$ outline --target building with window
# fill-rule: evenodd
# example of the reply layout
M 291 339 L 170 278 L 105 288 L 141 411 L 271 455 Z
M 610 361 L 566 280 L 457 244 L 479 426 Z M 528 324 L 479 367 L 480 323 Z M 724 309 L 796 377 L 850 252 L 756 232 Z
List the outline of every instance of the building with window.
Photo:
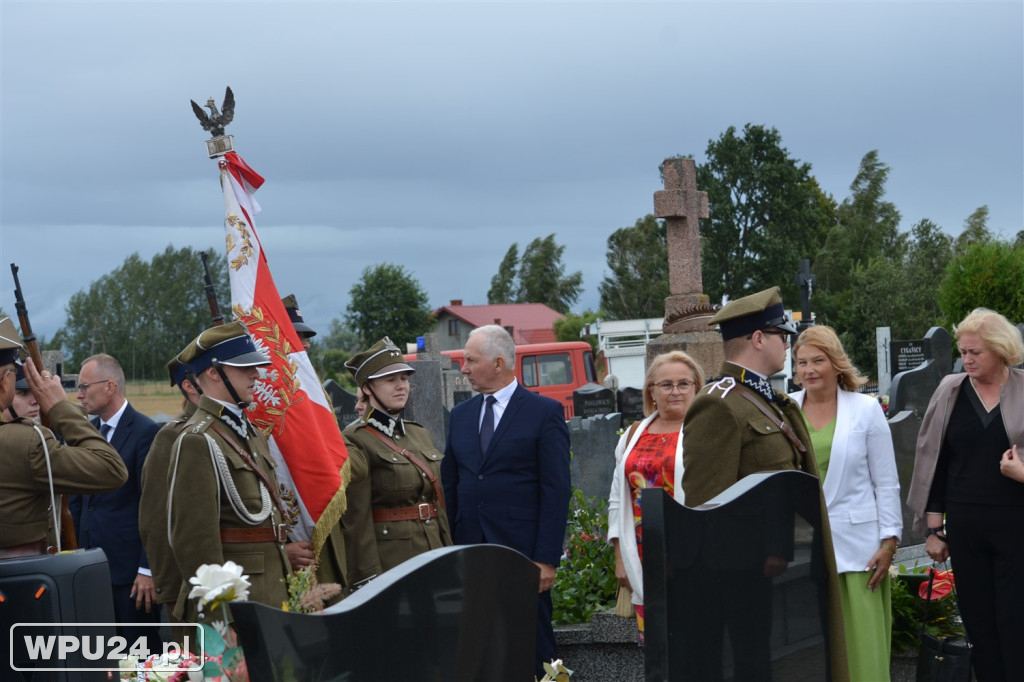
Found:
M 470 331 L 478 327 L 490 324 L 497 324 L 508 330 L 517 345 L 553 342 L 557 340 L 553 330 L 554 321 L 563 319 L 563 315 L 543 304 L 535 303 L 480 305 L 463 305 L 461 300 L 455 299 L 448 305 L 435 310 L 436 325 L 432 331 L 437 335 L 441 351 L 463 349 Z

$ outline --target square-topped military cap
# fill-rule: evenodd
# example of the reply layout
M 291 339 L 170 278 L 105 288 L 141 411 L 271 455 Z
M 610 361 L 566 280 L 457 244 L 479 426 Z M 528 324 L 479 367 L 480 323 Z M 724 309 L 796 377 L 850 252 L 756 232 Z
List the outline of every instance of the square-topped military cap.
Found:
M 182 365 L 186 365 L 198 374 L 216 362 L 222 365 L 238 367 L 251 367 L 271 364 L 269 357 L 256 346 L 243 324 L 236 321 L 207 329 L 177 355 L 177 359 Z
M 723 340 L 745 336 L 758 330 L 776 328 L 795 333 L 796 329 L 785 313 L 779 287 L 776 286 L 729 302 L 711 318 L 710 323 L 719 325 Z
M 0 365 L 4 365 L 15 363 L 19 357 L 19 353 L 23 346 L 16 328 L 10 317 L 5 317 L 0 320 Z
M 368 349 L 353 356 L 344 366 L 354 375 L 357 386 L 362 386 L 366 381 L 401 372 L 415 373 L 415 369 L 405 363 L 401 350 L 389 338 L 385 336 Z
M 317 335 L 317 332 L 305 322 L 299 310 L 297 300 L 293 294 L 290 294 L 281 300 L 297 333 L 302 337 L 312 337 Z

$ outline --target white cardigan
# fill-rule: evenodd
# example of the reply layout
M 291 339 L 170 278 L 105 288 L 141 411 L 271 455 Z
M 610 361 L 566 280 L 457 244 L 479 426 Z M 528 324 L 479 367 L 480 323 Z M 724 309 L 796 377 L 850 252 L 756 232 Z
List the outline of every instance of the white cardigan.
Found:
M 632 604 L 643 605 L 643 592 L 642 569 L 637 546 L 631 494 L 624 472 L 626 458 L 650 424 L 657 417 L 657 411 L 642 421 L 627 444 L 629 429 L 621 436 L 615 451 L 616 462 L 609 495 L 608 518 L 608 541 L 618 538 L 620 552 L 632 589 Z M 681 427 L 677 439 L 675 458 L 674 485 L 674 499 L 682 505 L 684 501 L 682 484 L 683 466 L 683 432 Z
M 899 483 L 890 428 L 878 402 L 869 395 L 838 389 L 835 430 L 827 472 L 822 487 L 828 513 L 838 572 L 864 572 L 871 557 L 878 551 L 882 539 L 895 536 L 899 540 L 902 532 L 902 519 Z M 800 391 L 790 395 L 802 407 L 806 391 Z

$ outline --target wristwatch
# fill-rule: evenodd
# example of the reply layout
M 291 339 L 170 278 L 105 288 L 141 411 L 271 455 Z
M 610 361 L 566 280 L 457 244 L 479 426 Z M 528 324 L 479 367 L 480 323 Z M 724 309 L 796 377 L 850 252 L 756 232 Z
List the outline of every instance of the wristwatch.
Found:
M 938 527 L 936 528 L 928 527 L 925 533 L 926 540 L 928 536 L 935 535 L 939 536 L 939 539 L 945 539 L 941 536 L 938 534 L 944 532 L 944 527 Z

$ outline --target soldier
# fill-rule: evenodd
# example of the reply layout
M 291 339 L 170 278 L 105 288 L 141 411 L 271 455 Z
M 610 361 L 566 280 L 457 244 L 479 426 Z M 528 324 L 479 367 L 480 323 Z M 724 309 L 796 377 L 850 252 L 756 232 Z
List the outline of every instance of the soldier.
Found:
M 285 578 L 290 571 L 284 545 L 287 529 L 282 523 L 282 505 L 266 439 L 249 422 L 245 410 L 252 400 L 259 367 L 271 364 L 264 354 L 257 349 L 242 323 L 234 322 L 203 331 L 177 358 L 195 372 L 196 383 L 202 392 L 195 414 L 186 422 L 173 446 L 168 475 L 168 508 L 171 550 L 183 579 L 173 615 L 181 621 L 192 622 L 207 615 L 199 613 L 196 599 L 189 599 L 190 586 L 188 581 L 202 564 L 222 564 L 230 560 L 240 565 L 252 584 L 248 599 L 277 607 L 288 598 Z
M 39 424 L 39 404 L 29 388 L 28 383 L 25 378 L 23 364 L 19 361 L 16 365 L 16 372 L 15 395 L 11 404 L 3 413 L 3 421 L 14 421 L 20 417 L 31 423 Z
M 59 377 L 51 377 L 48 371 L 39 372 L 30 359 L 24 365 L 25 378 L 42 411 L 66 441 L 61 445 L 49 431 L 20 418 L 0 425 L 0 470 L 3 474 L 0 484 L 0 559 L 41 555 L 48 552 L 47 534 L 48 522 L 58 528 L 58 523 L 49 510 L 59 510 L 60 504 L 57 493 L 101 493 L 116 489 L 127 481 L 128 471 L 117 452 L 67 399 Z M 15 326 L 8 317 L 0 320 L 0 409 L 7 410 L 12 404 L 15 393 L 16 360 L 21 346 Z
M 423 427 L 400 417 L 409 396 L 409 378 L 414 369 L 403 362 L 401 352 L 387 336 L 366 350 L 356 354 L 345 364 L 366 396 L 368 408 L 362 418 L 346 427 L 343 433 L 349 455 L 351 482 L 347 489 L 348 507 L 344 520 L 348 557 L 348 576 L 353 585 L 358 585 L 418 554 L 452 544 L 440 479 L 440 463 L 443 455 L 434 447 L 430 433 Z
M 778 286 L 729 302 L 710 319 L 720 327 L 725 358 L 719 378 L 710 380 L 692 402 L 684 421 L 683 488 L 687 507 L 698 507 L 749 474 L 765 471 L 800 470 L 818 477 L 813 449 L 799 406 L 784 393 L 775 393 L 768 379 L 783 369 L 791 336 L 796 331 L 785 312 Z M 687 642 L 714 667 L 720 668 L 723 629 L 730 631 L 736 679 L 753 680 L 771 679 L 770 654 L 772 579 L 785 571 L 793 554 L 793 531 L 791 519 L 780 520 L 767 509 L 766 514 L 751 521 L 746 528 L 749 556 L 755 559 L 748 564 L 727 567 L 734 577 L 730 579 L 717 578 L 693 587 L 720 620 L 703 624 L 700 635 Z M 821 498 L 822 526 L 828 589 L 828 626 L 832 681 L 848 680 L 844 635 L 834 559 L 825 506 Z M 704 670 L 697 679 L 712 674 Z
M 167 508 L 168 491 L 167 484 L 167 474 L 174 444 L 185 425 L 196 411 L 200 395 L 194 374 L 188 366 L 182 364 L 176 355 L 167 365 L 172 386 L 176 384 L 184 397 L 182 412 L 162 427 L 153 440 L 142 473 L 142 498 L 139 514 L 139 529 L 152 572 L 157 603 L 165 606 L 169 622 L 176 623 L 173 615 L 177 598 L 182 585 L 182 579 L 169 544 Z M 184 632 L 172 628 L 173 640 L 180 642 Z
M 784 368 L 790 337 L 796 330 L 785 314 L 778 286 L 729 302 L 710 321 L 720 325 L 725 357 L 719 378 L 710 380 L 694 399 L 685 417 L 683 486 L 687 506 L 696 507 L 717 495 L 748 474 L 771 470 L 802 470 L 817 474 L 814 458 L 810 454 L 810 441 L 798 406 L 783 393 L 776 394 L 768 379 Z M 772 426 L 772 420 L 782 420 L 803 446 L 803 451 L 781 430 Z M 765 415 L 765 409 L 775 416 Z
M 311 338 L 318 334 L 314 329 L 304 322 L 303 318 L 298 308 L 298 304 L 295 296 L 290 294 L 281 300 L 295 329 L 299 336 L 304 350 L 309 351 L 311 344 Z

